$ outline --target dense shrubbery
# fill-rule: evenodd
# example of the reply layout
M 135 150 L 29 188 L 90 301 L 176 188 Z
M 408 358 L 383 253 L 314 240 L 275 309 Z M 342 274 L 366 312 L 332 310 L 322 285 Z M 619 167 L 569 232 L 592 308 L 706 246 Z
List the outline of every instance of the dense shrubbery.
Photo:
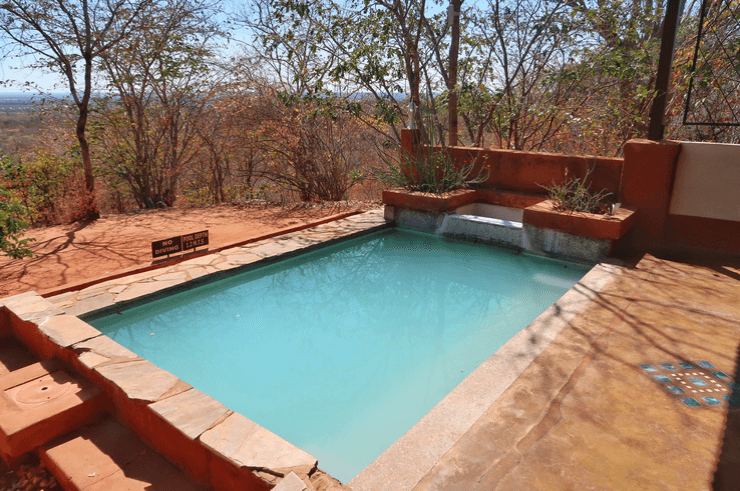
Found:
M 89 101 L 87 136 L 97 186 L 95 200 L 104 212 L 150 207 L 210 204 L 265 197 L 286 200 L 341 200 L 361 188 L 365 198 L 377 196 L 367 181 L 399 147 L 400 128 L 414 124 L 425 126 L 436 141 L 527 150 L 616 156 L 629 138 L 645 136 L 652 97 L 663 6 L 651 3 L 638 10 L 623 2 L 569 2 L 558 0 L 484 1 L 464 6 L 460 14 L 460 37 L 455 39 L 444 15 L 419 2 L 400 3 L 316 0 L 308 10 L 302 2 L 251 0 L 242 12 L 231 12 L 228 18 L 255 33 L 245 52 L 226 60 L 217 42 L 225 37 L 212 3 L 184 0 L 134 2 L 143 10 L 126 25 L 128 34 L 97 54 L 92 69 L 109 97 Z M 73 123 L 81 115 L 79 103 L 66 113 L 62 102 L 59 118 L 47 118 L 47 134 L 32 152 L 26 144 L 4 147 L 13 157 L 3 156 L 0 180 L 34 224 L 66 222 L 84 216 L 93 202 L 83 186 L 83 159 Z M 674 68 L 676 85 L 668 109 L 668 136 L 685 138 L 702 137 L 676 123 L 685 92 L 696 18 L 694 7 L 682 21 Z M 720 126 L 711 130 L 711 139 L 735 142 L 738 130 Z M 447 108 L 457 105 L 458 136 L 451 139 Z M 446 163 L 443 152 L 428 161 L 432 179 Z M 468 177 L 458 176 L 442 187 L 458 185 Z M 728 42 L 740 42 L 727 26 Z M 409 109 L 410 99 L 422 107 L 419 112 Z

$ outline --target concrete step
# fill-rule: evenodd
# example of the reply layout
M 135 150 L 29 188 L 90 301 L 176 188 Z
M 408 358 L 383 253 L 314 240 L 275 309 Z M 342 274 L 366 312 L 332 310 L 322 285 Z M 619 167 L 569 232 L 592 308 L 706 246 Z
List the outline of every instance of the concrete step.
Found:
M 521 222 L 475 215 L 451 214 L 445 217 L 439 230 L 439 234 L 448 237 L 500 245 L 517 248 L 522 248 L 523 226 Z
M 195 482 L 146 445 L 130 431 L 112 419 L 108 418 L 79 429 L 41 447 L 39 454 L 41 459 L 65 491 L 190 491 L 203 490 Z
M 49 359 L 31 364 L 0 376 L 0 454 L 5 462 L 12 465 L 26 453 L 55 438 L 88 423 L 95 420 L 106 408 L 106 397 L 100 389 L 56 359 Z

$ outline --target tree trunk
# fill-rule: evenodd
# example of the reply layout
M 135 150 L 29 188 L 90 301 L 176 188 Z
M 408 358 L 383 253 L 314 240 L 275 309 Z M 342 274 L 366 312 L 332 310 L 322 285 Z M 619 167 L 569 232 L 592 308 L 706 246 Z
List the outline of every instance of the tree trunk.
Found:
M 76 134 L 80 147 L 80 151 L 82 159 L 85 178 L 86 195 L 85 196 L 85 218 L 93 220 L 98 219 L 100 215 L 95 194 L 95 186 L 89 145 L 86 138 L 86 126 L 89 109 L 86 102 L 78 106 L 79 112 L 79 116 L 76 127 Z
M 450 5 L 453 12 L 450 12 L 451 32 L 451 41 L 449 51 L 449 56 L 448 81 L 447 85 L 448 93 L 448 113 L 449 135 L 449 146 L 456 146 L 458 142 L 458 125 L 457 102 L 457 93 L 458 57 L 460 37 L 460 11 L 463 0 L 451 0 Z

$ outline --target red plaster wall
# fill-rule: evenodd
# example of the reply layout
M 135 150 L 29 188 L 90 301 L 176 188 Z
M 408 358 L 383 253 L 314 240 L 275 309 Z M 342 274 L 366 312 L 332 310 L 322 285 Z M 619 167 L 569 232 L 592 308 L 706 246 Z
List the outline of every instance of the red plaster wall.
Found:
M 0 336 L 9 336 L 12 332 L 10 323 L 10 319 L 8 309 L 4 307 L 0 307 Z
M 647 140 L 634 139 L 627 142 L 624 147 L 625 154 L 621 195 L 624 203 L 638 208 L 638 222 L 640 231 L 655 240 L 662 235 L 667 220 L 677 161 L 681 149 L 680 142 L 666 141 L 655 142 Z
M 665 233 L 661 240 L 663 247 L 678 250 L 710 251 L 735 256 L 740 256 L 740 222 L 682 215 L 669 215 L 665 229 Z
M 571 177 L 580 178 L 584 176 L 588 169 L 594 169 L 589 180 L 593 193 L 605 189 L 616 196 L 620 189 L 623 159 L 617 158 L 586 156 L 576 156 L 547 153 L 539 153 L 500 149 L 486 149 L 467 147 L 452 147 L 449 152 L 457 165 L 462 166 L 476 162 L 475 173 L 483 167 L 487 168 L 488 177 L 483 186 L 487 188 L 517 191 L 525 193 L 546 194 L 546 190 L 539 185 L 561 184 Z M 402 149 L 410 153 L 415 137 L 418 142 L 418 130 L 402 130 Z
M 457 165 L 468 165 L 476 160 L 476 169 L 483 165 L 487 170 L 489 176 L 483 185 L 488 188 L 502 189 L 530 193 L 547 193 L 543 186 L 565 183 L 569 178 L 582 178 L 589 169 L 593 169 L 589 181 L 591 191 L 596 192 L 604 190 L 615 195 L 619 192 L 623 159 L 586 156 L 573 156 L 557 154 L 527 152 L 499 149 L 480 149 L 461 147 L 454 147 L 451 151 Z

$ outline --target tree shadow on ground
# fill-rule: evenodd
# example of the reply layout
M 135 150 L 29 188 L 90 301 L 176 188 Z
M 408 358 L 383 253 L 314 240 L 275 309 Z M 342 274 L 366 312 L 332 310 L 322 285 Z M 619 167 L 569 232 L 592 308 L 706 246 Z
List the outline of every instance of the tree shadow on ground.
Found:
M 713 482 L 713 490 L 722 491 L 737 490 L 740 486 L 740 390 L 736 387 L 732 392 L 730 405 L 727 410 L 721 447 L 716 466 Z M 735 362 L 736 369 L 733 377 L 736 382 L 740 381 L 740 345 L 738 345 Z

